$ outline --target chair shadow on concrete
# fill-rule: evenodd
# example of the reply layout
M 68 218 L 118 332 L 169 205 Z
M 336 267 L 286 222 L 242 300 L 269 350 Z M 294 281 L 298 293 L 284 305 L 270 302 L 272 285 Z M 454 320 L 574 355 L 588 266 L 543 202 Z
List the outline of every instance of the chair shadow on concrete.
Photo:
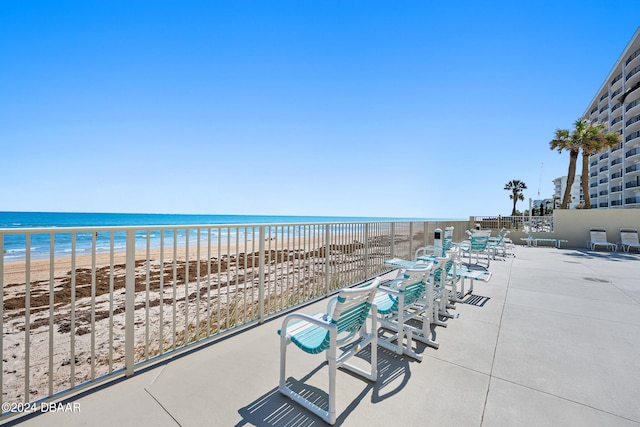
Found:
M 478 307 L 482 307 L 492 298 L 488 297 L 475 294 L 470 294 L 463 300 L 463 304 L 476 306 Z
M 378 348 L 378 379 L 374 384 L 358 377 L 343 369 L 339 369 L 339 375 L 350 375 L 362 381 L 362 390 L 351 402 L 337 401 L 338 416 L 335 425 L 342 425 L 367 395 L 371 392 L 371 403 L 376 404 L 400 392 L 407 384 L 411 376 L 410 363 L 419 363 L 406 356 L 400 356 L 385 349 Z M 275 387 L 237 412 L 243 417 L 236 427 L 249 425 L 262 426 L 293 426 L 326 425 L 323 420 L 279 392 L 278 387 Z M 300 393 L 320 407 L 326 410 L 328 406 L 328 395 L 326 391 L 305 383 L 323 369 L 327 369 L 327 363 L 323 362 L 303 378 L 299 379 L 288 378 L 287 383 L 295 392 Z M 370 360 L 370 351 L 365 349 L 353 357 Z
M 595 251 L 597 250 L 579 249 L 568 249 L 563 251 L 564 255 L 574 258 L 579 259 L 605 259 L 615 261 L 640 260 L 640 256 L 635 253 L 616 252 L 603 250 Z

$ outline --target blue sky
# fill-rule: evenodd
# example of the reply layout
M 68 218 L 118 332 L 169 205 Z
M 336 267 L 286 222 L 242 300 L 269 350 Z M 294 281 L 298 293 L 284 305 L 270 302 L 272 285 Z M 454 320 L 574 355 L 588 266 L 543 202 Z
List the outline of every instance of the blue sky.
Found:
M 0 161 L 3 178 L 0 211 L 43 211 L 370 216 L 463 218 L 472 215 L 510 214 L 511 204 L 504 184 L 515 178 L 526 182 L 525 198 L 552 197 L 554 178 L 567 174 L 568 156 L 548 149 L 556 128 L 569 128 L 583 113 L 640 23 L 640 1 L 498 1 L 494 2 L 376 1 L 4 1 L 0 5 Z

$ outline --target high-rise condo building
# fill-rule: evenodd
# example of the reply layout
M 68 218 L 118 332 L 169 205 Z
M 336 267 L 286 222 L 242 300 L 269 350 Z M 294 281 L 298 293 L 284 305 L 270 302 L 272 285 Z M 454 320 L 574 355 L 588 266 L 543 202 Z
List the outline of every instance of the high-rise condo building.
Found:
M 581 183 L 581 174 L 576 174 L 571 188 L 568 208 L 573 209 L 580 205 L 584 201 Z M 553 180 L 554 188 L 554 199 L 557 205 L 553 207 L 560 206 L 563 197 L 567 186 L 567 181 L 568 177 L 566 176 L 559 177 Z
M 608 131 L 621 134 L 621 143 L 611 149 L 592 155 L 589 161 L 589 194 L 593 208 L 640 208 L 640 26 L 634 34 L 586 110 L 582 118 L 595 122 L 606 124 Z

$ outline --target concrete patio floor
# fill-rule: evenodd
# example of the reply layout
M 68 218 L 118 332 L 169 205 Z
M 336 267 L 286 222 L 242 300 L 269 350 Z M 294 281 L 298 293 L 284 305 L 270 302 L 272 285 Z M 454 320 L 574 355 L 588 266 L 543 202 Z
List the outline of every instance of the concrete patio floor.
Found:
M 640 255 L 571 249 L 516 247 L 515 256 L 491 262 L 492 279 L 488 283 L 476 282 L 473 296 L 450 311 L 458 316 L 447 321 L 448 327 L 435 327 L 440 349 L 417 346 L 425 358 L 421 363 L 378 348 L 379 380 L 373 384 L 340 370 L 337 379 L 338 426 L 640 426 Z M 325 423 L 277 392 L 279 361 L 279 340 L 276 332 L 281 324 L 281 317 L 170 360 L 131 377 L 64 401 L 80 403 L 80 412 L 40 414 L 20 421 L 22 426 L 251 426 L 321 426 Z M 304 381 L 306 389 L 321 401 L 326 401 L 327 368 L 322 355 L 310 356 L 290 346 L 287 373 L 295 387 Z M 325 300 L 298 310 L 310 313 L 325 310 Z

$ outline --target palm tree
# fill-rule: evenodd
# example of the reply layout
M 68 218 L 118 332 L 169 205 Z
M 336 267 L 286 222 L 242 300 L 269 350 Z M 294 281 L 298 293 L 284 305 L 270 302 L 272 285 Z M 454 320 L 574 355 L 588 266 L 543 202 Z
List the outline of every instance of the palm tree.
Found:
M 568 150 L 570 155 L 570 161 L 567 176 L 567 181 L 565 190 L 560 207 L 562 209 L 567 209 L 569 202 L 571 188 L 575 179 L 576 163 L 580 148 L 580 144 L 574 139 L 575 131 L 571 132 L 565 129 L 557 129 L 555 132 L 555 138 L 549 142 L 551 150 L 557 149 L 560 154 L 563 150 Z
M 581 181 L 584 197 L 584 209 L 591 209 L 589 190 L 589 156 L 600 152 L 608 148 L 612 148 L 620 143 L 620 134 L 605 132 L 605 124 L 595 124 L 582 120 L 579 125 L 576 121 L 576 131 L 580 130 L 581 134 L 582 162 L 582 174 Z
M 511 191 L 510 198 L 513 202 L 513 207 L 512 211 L 511 216 L 516 216 L 516 204 L 518 200 L 523 201 L 524 197 L 522 191 L 527 189 L 526 184 L 519 180 L 511 180 L 505 185 L 504 190 Z

